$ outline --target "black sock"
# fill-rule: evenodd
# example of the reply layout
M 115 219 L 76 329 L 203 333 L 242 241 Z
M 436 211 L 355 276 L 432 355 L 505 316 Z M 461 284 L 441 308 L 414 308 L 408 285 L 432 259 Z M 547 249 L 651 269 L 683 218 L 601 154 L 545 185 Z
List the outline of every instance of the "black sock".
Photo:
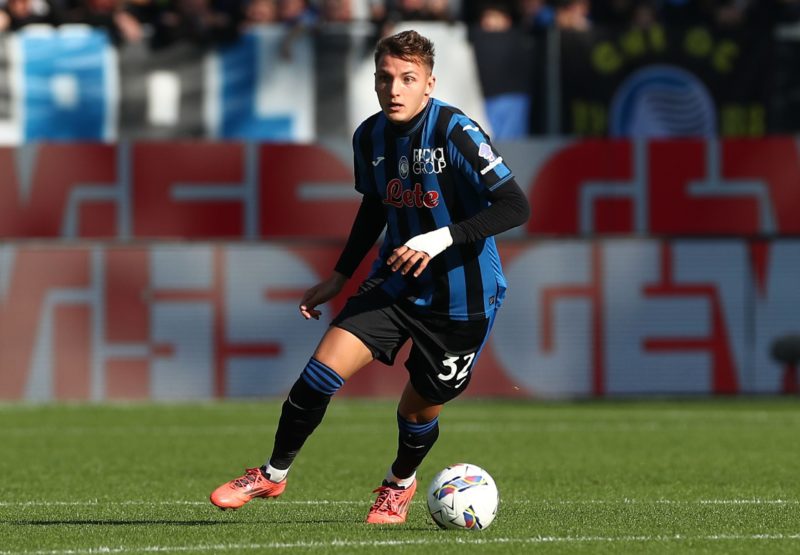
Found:
M 438 438 L 439 434 L 438 418 L 426 423 L 411 423 L 397 413 L 399 432 L 397 456 L 391 467 L 393 474 L 398 478 L 407 478 L 413 474 L 431 449 Z
M 295 383 L 282 407 L 282 411 L 275 437 L 274 447 L 269 462 L 274 468 L 283 470 L 288 469 L 308 437 L 312 434 L 323 418 L 332 395 L 314 388 L 301 376 Z

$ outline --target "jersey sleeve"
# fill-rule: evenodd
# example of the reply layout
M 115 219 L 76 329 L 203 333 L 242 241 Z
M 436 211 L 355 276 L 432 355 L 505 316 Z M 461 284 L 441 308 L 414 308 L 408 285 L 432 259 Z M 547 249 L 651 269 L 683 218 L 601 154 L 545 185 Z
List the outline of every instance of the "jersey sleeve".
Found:
M 352 144 L 354 157 L 353 168 L 354 168 L 355 188 L 358 192 L 365 195 L 377 193 L 372 182 L 366 162 L 365 148 L 369 148 L 365 143 L 364 126 L 363 124 L 356 129 L 353 137 Z
M 334 269 L 347 277 L 351 277 L 361 262 L 375 243 L 386 225 L 386 219 L 385 212 L 379 198 L 373 195 L 364 195 L 360 207 L 353 224 L 346 244 Z
M 451 161 L 470 182 L 478 192 L 491 191 L 513 178 L 513 174 L 501 156 L 492 145 L 488 136 L 477 123 L 466 117 L 457 117 L 452 120 L 447 143 Z

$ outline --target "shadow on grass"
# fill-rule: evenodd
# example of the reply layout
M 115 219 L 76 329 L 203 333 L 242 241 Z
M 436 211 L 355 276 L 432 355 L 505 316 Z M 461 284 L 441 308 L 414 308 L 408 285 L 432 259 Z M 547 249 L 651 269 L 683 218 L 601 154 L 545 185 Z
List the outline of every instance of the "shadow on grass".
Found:
M 141 525 L 164 525 L 187 526 L 210 526 L 236 524 L 236 522 L 214 521 L 206 520 L 202 521 L 192 520 L 114 520 L 95 519 L 75 520 L 42 520 L 26 520 L 8 521 L 8 524 L 20 526 L 62 526 L 66 525 L 89 526 L 118 526 Z
M 351 521 L 345 519 L 339 520 L 335 519 L 293 520 L 226 521 L 214 520 L 176 520 L 154 519 L 121 520 L 99 519 L 63 520 L 34 519 L 30 520 L 24 520 L 4 521 L 3 523 L 14 526 L 39 526 L 43 527 L 50 526 L 127 526 L 162 525 L 188 527 L 246 525 L 256 524 L 261 525 L 276 525 L 299 524 L 303 525 L 347 523 Z

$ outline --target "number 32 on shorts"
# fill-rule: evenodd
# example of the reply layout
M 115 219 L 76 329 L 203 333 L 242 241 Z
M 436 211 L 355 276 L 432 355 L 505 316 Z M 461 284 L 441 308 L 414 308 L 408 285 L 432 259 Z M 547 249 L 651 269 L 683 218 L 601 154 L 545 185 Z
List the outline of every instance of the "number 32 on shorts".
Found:
M 438 373 L 437 378 L 445 382 L 455 381 L 454 388 L 459 388 L 468 377 L 471 365 L 477 353 L 473 352 L 465 355 L 450 355 L 450 353 L 444 353 L 448 356 L 442 361 L 442 366 L 446 368 L 447 372 Z

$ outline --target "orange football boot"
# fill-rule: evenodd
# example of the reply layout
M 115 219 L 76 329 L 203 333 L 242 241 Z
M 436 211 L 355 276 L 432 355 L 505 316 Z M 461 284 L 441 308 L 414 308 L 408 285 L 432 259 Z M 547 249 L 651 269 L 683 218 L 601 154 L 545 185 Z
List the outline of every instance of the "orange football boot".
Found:
M 373 493 L 378 493 L 378 497 L 370 510 L 366 520 L 367 523 L 376 524 L 400 524 L 405 522 L 409 507 L 416 490 L 416 479 L 412 484 L 406 488 L 402 488 L 392 487 L 385 482 L 382 486 L 373 491 Z
M 286 486 L 286 479 L 277 483 L 271 481 L 264 476 L 259 468 L 247 468 L 245 474 L 218 487 L 210 494 L 210 500 L 213 504 L 221 509 L 237 509 L 255 498 L 262 498 L 277 497 L 282 494 Z

